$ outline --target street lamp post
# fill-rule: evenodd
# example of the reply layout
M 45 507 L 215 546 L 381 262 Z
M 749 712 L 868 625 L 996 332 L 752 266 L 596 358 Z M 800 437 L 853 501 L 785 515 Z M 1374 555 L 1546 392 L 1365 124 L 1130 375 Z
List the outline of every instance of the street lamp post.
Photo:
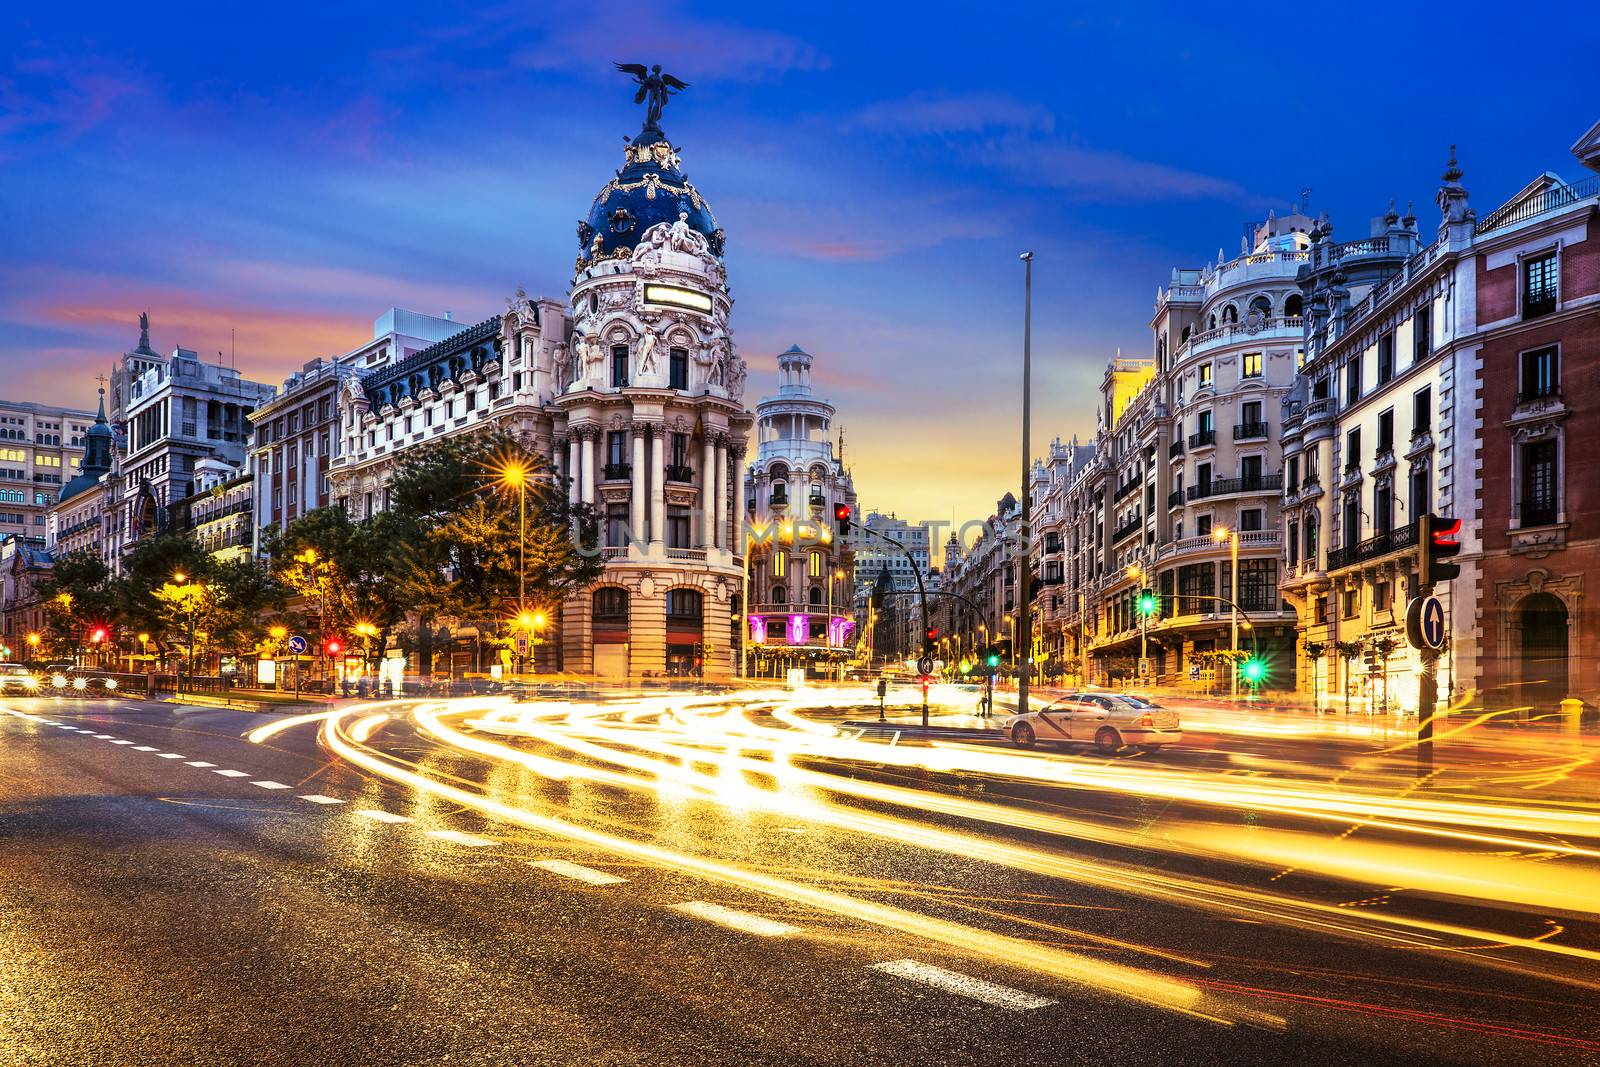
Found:
M 1230 546 L 1230 609 L 1231 625 L 1230 686 L 1230 699 L 1237 700 L 1238 664 L 1238 640 L 1239 624 L 1237 603 L 1238 597 L 1238 530 L 1231 530 L 1225 526 L 1220 526 L 1213 533 L 1214 540 L 1227 541 Z
M 1017 707 L 1019 716 L 1028 713 L 1028 686 L 1031 669 L 1031 617 L 1030 608 L 1031 507 L 1030 484 L 1031 462 L 1030 426 L 1031 358 L 1031 285 L 1033 253 L 1025 250 L 1020 257 L 1025 265 L 1025 290 L 1022 403 L 1021 480 L 1021 519 L 1019 532 L 1020 562 L 1018 627 L 1030 645 L 1024 652 L 1021 672 L 1019 673 Z
M 519 559 L 518 588 L 518 614 L 519 620 L 527 614 L 525 595 L 526 563 L 526 490 L 529 474 L 528 466 L 520 460 L 509 460 L 500 469 L 500 481 L 503 486 L 516 489 L 518 496 L 519 535 L 518 539 Z M 519 672 L 526 665 L 519 662 Z
M 191 599 L 184 596 L 188 668 L 188 680 L 192 692 L 195 663 L 193 612 Z M 185 585 L 187 581 L 186 573 L 180 571 L 175 573 L 173 577 L 175 584 L 181 587 Z

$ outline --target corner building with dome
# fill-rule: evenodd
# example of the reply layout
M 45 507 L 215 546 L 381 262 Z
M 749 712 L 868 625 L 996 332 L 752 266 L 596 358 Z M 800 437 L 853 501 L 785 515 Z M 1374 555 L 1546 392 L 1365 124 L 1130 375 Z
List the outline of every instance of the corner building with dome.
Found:
M 512 434 L 548 459 L 574 501 L 592 504 L 601 518 L 603 576 L 562 606 L 558 640 L 536 650 L 536 668 L 586 673 L 614 681 L 693 675 L 716 679 L 733 674 L 743 577 L 744 456 L 753 418 L 742 403 L 746 372 L 729 330 L 731 302 L 723 258 L 724 235 L 703 195 L 686 178 L 675 150 L 658 125 L 649 122 L 625 148 L 624 164 L 599 192 L 578 229 L 579 251 L 567 300 L 531 299 L 519 289 L 503 313 L 421 350 L 395 356 L 345 383 L 339 405 L 342 452 L 329 466 L 333 498 L 359 519 L 387 506 L 385 488 L 405 447 L 454 434 L 496 429 Z

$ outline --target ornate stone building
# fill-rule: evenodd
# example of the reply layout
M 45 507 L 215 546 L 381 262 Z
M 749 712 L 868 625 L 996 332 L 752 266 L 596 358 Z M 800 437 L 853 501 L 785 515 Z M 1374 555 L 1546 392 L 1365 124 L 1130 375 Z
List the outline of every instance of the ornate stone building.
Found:
M 695 674 L 725 678 L 731 673 L 743 574 L 741 469 L 752 418 L 741 403 L 746 372 L 728 331 L 731 302 L 723 259 L 724 237 L 701 193 L 684 177 L 675 151 L 657 125 L 648 125 L 625 148 L 624 166 L 598 193 L 578 233 L 580 250 L 567 300 L 530 300 L 520 289 L 504 312 L 343 386 L 338 411 L 343 448 L 330 467 L 333 498 L 360 518 L 383 508 L 398 452 L 433 437 L 494 427 L 546 455 L 574 502 L 592 505 L 602 522 L 604 577 L 561 608 L 559 667 L 612 679 Z M 542 650 L 540 667 L 559 665 Z
M 791 666 L 824 671 L 851 657 L 854 648 L 853 557 L 850 539 L 836 536 L 835 507 L 844 505 L 857 517 L 857 500 L 852 478 L 831 442 L 834 405 L 813 392 L 811 385 L 812 356 L 795 346 L 779 355 L 779 390 L 757 404 L 759 452 L 747 472 L 747 507 L 750 513 L 748 579 L 750 674 L 779 677 Z

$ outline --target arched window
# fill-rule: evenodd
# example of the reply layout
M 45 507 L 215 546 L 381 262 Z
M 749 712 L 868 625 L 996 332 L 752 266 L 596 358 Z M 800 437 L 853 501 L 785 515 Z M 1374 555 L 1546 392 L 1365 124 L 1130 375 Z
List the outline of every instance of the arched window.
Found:
M 668 591 L 666 612 L 668 619 L 691 620 L 698 620 L 702 618 L 703 606 L 702 594 L 698 590 L 686 589 L 674 589 Z
M 779 578 L 786 577 L 787 573 L 787 554 L 783 549 L 779 549 L 774 552 L 773 559 L 773 576 Z
M 596 590 L 593 595 L 593 614 L 596 621 L 627 621 L 629 608 L 629 598 L 627 590 L 619 587 L 603 587 Z
M 1271 301 L 1266 295 L 1258 295 L 1252 299 L 1249 306 L 1251 311 L 1257 313 L 1262 319 L 1270 318 L 1272 314 L 1272 306 Z
M 1218 322 L 1216 314 L 1212 313 L 1209 317 L 1208 322 L 1208 330 L 1214 330 L 1217 328 Z
M 1292 318 L 1301 317 L 1303 313 L 1303 300 L 1300 294 L 1296 293 L 1287 297 L 1284 303 L 1284 316 Z
M 810 577 L 819 577 L 823 574 L 824 562 L 824 557 L 822 551 L 814 550 L 809 553 L 809 563 L 808 572 Z
M 1230 304 L 1224 307 L 1222 314 L 1222 322 L 1225 324 L 1233 324 L 1238 322 L 1238 314 L 1237 309 L 1234 305 Z
M 813 585 L 809 591 L 809 604 L 814 607 L 823 605 L 824 600 L 824 596 L 822 587 Z
M 786 602 L 786 589 L 781 585 L 773 585 L 771 592 L 770 603 L 777 604 L 782 604 Z

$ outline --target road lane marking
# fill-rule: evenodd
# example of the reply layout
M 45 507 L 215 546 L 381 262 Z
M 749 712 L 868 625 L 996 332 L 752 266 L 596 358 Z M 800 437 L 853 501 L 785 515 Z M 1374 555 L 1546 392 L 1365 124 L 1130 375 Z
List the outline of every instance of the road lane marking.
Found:
M 186 765 L 199 768 L 211 768 L 216 766 L 215 764 L 200 760 L 193 761 L 188 761 Z
M 248 777 L 247 772 L 231 769 L 216 769 L 212 773 L 226 777 L 233 778 Z
M 113 735 L 99 734 L 93 735 L 95 739 L 109 740 L 113 739 Z
M 386 823 L 403 823 L 413 821 L 408 817 L 377 809 L 357 809 L 356 814 L 375 821 Z
M 1038 996 L 973 977 L 909 959 L 902 959 L 875 964 L 872 969 L 982 1002 L 989 1005 L 1015 1011 L 1032 1010 L 1056 1004 L 1055 1000 Z
M 800 932 L 797 927 L 760 916 L 732 909 L 713 903 L 701 901 L 691 901 L 671 905 L 675 910 L 739 931 L 766 937 L 783 936 Z
M 115 745 L 131 745 L 135 742 L 129 740 L 113 739 L 109 742 Z
M 272 790 L 289 789 L 291 786 L 271 780 L 256 780 L 249 783 L 254 786 L 265 789 Z
M 154 752 L 158 750 L 155 746 L 136 746 L 132 751 L 143 752 Z
M 626 883 L 627 879 L 612 874 L 560 859 L 548 859 L 533 861 L 531 865 L 555 874 L 596 886 L 614 885 Z
M 184 759 L 183 755 L 177 753 L 170 752 L 159 754 L 158 758 L 171 759 Z
M 322 805 L 333 805 L 346 803 L 341 799 L 319 794 L 313 794 L 309 795 L 301 795 L 299 799 Z
M 427 831 L 428 836 L 453 843 L 471 847 L 484 847 L 496 844 L 493 840 L 451 829 L 441 829 L 437 830 Z

